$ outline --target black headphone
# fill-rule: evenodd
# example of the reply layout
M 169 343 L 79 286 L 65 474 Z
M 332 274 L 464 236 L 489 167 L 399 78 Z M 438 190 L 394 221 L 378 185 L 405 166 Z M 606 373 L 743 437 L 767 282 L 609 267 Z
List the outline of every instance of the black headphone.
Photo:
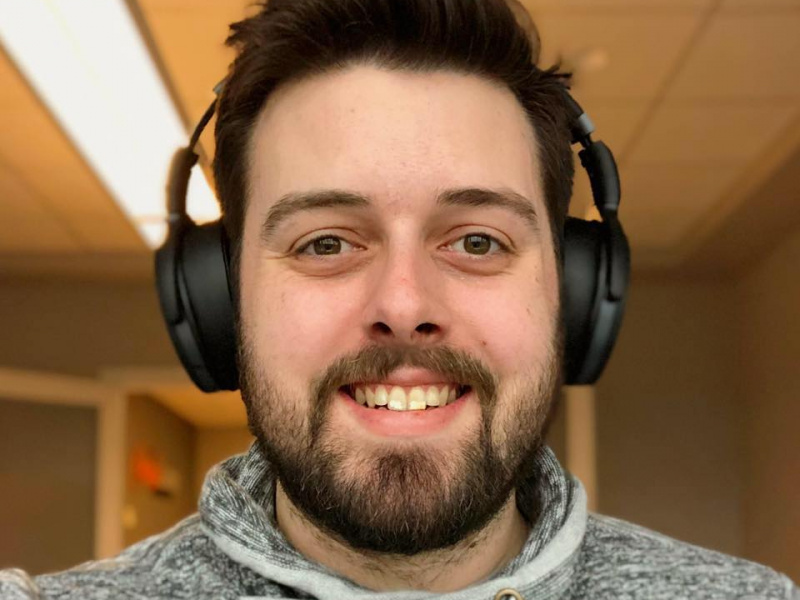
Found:
M 172 160 L 167 191 L 168 231 L 166 241 L 155 254 L 156 282 L 162 310 L 172 340 L 183 365 L 196 385 L 205 392 L 239 389 L 235 324 L 229 273 L 229 243 L 221 220 L 202 225 L 196 225 L 186 213 L 186 197 L 191 169 L 199 161 L 195 148 L 199 137 L 215 111 L 216 100 L 207 110 L 193 132 L 188 146 L 177 151 Z M 610 355 L 621 324 L 630 272 L 630 249 L 618 217 L 620 185 L 616 164 L 609 148 L 602 141 L 592 141 L 593 123 L 565 89 L 566 101 L 570 110 L 571 144 L 581 143 L 582 149 L 579 153 L 581 163 L 589 175 L 594 202 L 602 218 L 600 222 L 567 217 L 562 239 L 563 269 L 562 294 L 565 329 L 565 384 L 593 384 L 600 375 Z M 214 89 L 219 94 L 220 84 Z

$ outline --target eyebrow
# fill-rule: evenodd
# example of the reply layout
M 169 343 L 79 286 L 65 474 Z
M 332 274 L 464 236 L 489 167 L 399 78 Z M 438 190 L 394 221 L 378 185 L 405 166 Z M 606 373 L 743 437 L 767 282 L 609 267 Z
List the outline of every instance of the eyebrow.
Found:
M 261 226 L 261 238 L 263 243 L 269 243 L 280 227 L 291 217 L 302 212 L 333 208 L 365 208 L 373 205 L 369 197 L 350 191 L 333 189 L 309 192 L 295 192 L 284 195 L 270 209 Z M 531 230 L 538 233 L 540 224 L 538 214 L 531 201 L 519 193 L 505 189 L 497 190 L 471 187 L 444 190 L 438 195 L 436 205 L 440 207 L 497 207 L 511 212 L 522 219 Z

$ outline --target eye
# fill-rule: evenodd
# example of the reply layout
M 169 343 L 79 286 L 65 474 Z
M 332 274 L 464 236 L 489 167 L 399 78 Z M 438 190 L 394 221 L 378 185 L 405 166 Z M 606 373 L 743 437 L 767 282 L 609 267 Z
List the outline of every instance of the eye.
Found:
M 339 236 L 328 234 L 317 237 L 305 243 L 292 253 L 297 256 L 302 255 L 317 257 L 341 254 L 342 246 L 344 244 L 351 247 L 354 247 Z
M 480 232 L 473 232 L 459 238 L 449 245 L 454 246 L 461 240 L 464 241 L 459 245 L 464 249 L 466 254 L 477 256 L 505 254 L 509 253 L 509 248 L 503 243 L 493 236 Z M 493 244 L 498 250 L 490 253 Z

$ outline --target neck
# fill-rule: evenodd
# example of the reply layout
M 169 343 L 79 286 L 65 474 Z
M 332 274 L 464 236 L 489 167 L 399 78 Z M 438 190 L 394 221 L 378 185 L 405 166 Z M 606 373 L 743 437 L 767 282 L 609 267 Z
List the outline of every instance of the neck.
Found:
M 276 517 L 280 530 L 299 553 L 363 587 L 377 591 L 408 589 L 445 593 L 462 589 L 485 580 L 504 568 L 523 548 L 529 533 L 529 526 L 516 507 L 515 493 L 511 494 L 509 499 L 496 517 L 485 528 L 454 546 L 446 549 L 412 556 L 379 555 L 357 551 L 328 536 L 307 520 L 291 502 L 277 481 L 275 503 Z

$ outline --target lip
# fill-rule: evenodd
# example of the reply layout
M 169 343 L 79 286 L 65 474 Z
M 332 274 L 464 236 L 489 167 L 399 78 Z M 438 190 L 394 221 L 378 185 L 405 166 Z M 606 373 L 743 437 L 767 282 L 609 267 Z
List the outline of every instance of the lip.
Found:
M 432 385 L 453 384 L 459 384 L 439 374 L 424 369 L 404 367 L 396 369 L 384 381 L 368 382 L 356 382 L 365 384 L 406 387 Z
M 459 416 L 475 404 L 474 390 L 470 388 L 466 393 L 451 404 L 431 410 L 404 411 L 382 410 L 367 407 L 359 404 L 351 397 L 341 390 L 337 390 L 337 403 L 342 411 L 361 428 L 377 437 L 416 437 L 429 436 L 443 431 L 452 426 Z

